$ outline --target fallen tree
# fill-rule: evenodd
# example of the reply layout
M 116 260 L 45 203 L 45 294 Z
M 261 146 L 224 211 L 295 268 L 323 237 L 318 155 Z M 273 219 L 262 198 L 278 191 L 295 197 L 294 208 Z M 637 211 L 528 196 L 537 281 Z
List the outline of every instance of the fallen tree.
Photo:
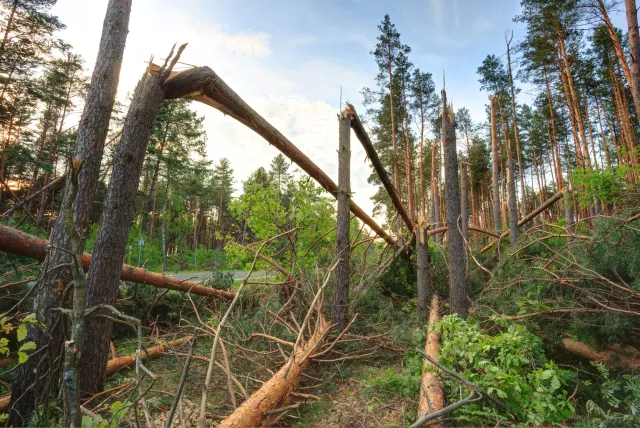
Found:
M 187 281 L 182 281 L 176 278 L 148 271 L 148 270 L 124 264 L 121 269 L 120 277 L 123 281 L 127 281 L 154 286 L 155 287 L 193 293 L 197 295 L 232 300 L 236 294 L 232 292 L 203 286 Z M 49 243 L 48 241 L 7 226 L 0 225 L 0 251 L 44 261 Z M 83 268 L 87 272 L 90 265 L 92 256 L 88 253 L 84 253 L 82 259 Z
M 640 369 L 640 352 L 636 349 L 630 346 L 624 348 L 619 345 L 614 345 L 610 348 L 598 351 L 585 343 L 569 338 L 563 338 L 562 342 L 564 349 L 568 352 L 579 357 L 593 361 L 597 361 L 607 365 L 616 367 L 620 369 L 636 371 Z
M 443 388 L 437 373 L 438 368 L 429 361 L 424 359 L 421 380 L 420 394 L 418 406 L 418 417 L 419 419 L 428 414 L 436 412 L 443 409 L 445 400 Z M 440 342 L 440 333 L 436 331 L 436 325 L 439 321 L 439 303 L 438 298 L 435 294 L 432 298 L 428 324 L 428 332 L 425 349 L 425 353 L 436 359 L 440 352 L 439 348 Z M 433 426 L 440 426 L 438 424 Z
M 284 406 L 287 406 L 289 396 L 296 387 L 301 373 L 306 368 L 313 356 L 314 351 L 321 345 L 329 326 L 323 316 L 319 313 L 318 326 L 315 332 L 308 342 L 299 347 L 291 358 L 283 365 L 281 369 L 266 382 L 229 416 L 219 424 L 217 428 L 237 428 L 269 425 L 280 412 L 272 412 L 280 407 L 285 412 Z
M 297 147 L 273 126 L 254 110 L 217 75 L 210 67 L 198 67 L 175 73 L 166 81 L 164 87 L 167 98 L 181 97 L 191 99 L 208 105 L 235 119 L 255 132 L 289 158 L 318 183 L 336 199 L 338 194 L 338 187 L 335 182 Z M 398 243 L 352 200 L 350 204 L 350 211 L 392 246 L 400 247 Z M 151 75 L 158 72 L 159 66 L 151 64 L 150 69 Z
M 141 352 L 141 360 L 144 361 L 151 359 L 156 358 L 171 348 L 177 347 L 185 343 L 188 343 L 191 338 L 191 336 L 185 337 L 161 344 L 148 349 Z M 135 352 L 129 355 L 112 359 L 108 362 L 106 371 L 107 375 L 111 375 L 124 368 L 130 367 L 136 363 L 136 354 Z M 11 394 L 7 394 L 0 397 L 0 413 L 7 410 L 10 402 Z
M 521 219 L 518 223 L 518 227 L 525 225 L 557 202 L 565 196 L 565 190 L 563 189 L 547 200 L 537 208 L 527 215 Z M 487 251 L 491 248 L 498 242 L 508 236 L 510 232 L 508 231 L 501 234 L 499 239 L 491 242 L 483 248 L 482 248 L 481 252 L 483 253 Z

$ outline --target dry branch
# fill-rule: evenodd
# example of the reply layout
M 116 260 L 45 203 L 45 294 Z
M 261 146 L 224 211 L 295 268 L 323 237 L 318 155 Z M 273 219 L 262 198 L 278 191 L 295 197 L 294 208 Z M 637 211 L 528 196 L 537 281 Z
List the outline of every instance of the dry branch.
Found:
M 155 358 L 161 355 L 169 349 L 175 347 L 177 347 L 189 341 L 191 337 L 187 336 L 182 338 L 171 341 L 165 344 L 161 344 L 145 350 L 141 354 L 141 360 L 147 361 L 146 360 Z M 131 366 L 135 364 L 137 353 L 134 353 L 108 361 L 107 367 L 106 371 L 107 375 L 113 374 L 120 370 Z M 0 398 L 0 413 L 6 411 L 8 408 L 10 400 L 10 393 L 1 397 Z
M 286 405 L 287 397 L 295 388 L 301 373 L 307 366 L 310 360 L 309 356 L 321 343 L 329 326 L 323 316 L 319 314 L 319 326 L 307 343 L 300 347 L 291 359 L 284 364 L 280 370 L 246 401 L 229 416 L 219 424 L 217 428 L 234 428 L 260 426 L 267 425 L 271 422 L 270 418 L 263 418 L 266 412 Z
M 37 191 L 22 200 L 14 205 L 4 213 L 3 212 L 2 216 L 7 216 L 24 206 L 30 201 L 37 197 L 39 195 L 46 190 L 57 184 L 61 181 L 66 178 L 66 174 L 64 174 L 57 178 L 46 185 L 42 187 Z
M 421 378 L 420 396 L 418 406 L 418 415 L 419 419 L 428 414 L 441 410 L 444 406 L 445 397 L 442 385 L 437 375 L 437 367 L 426 359 L 423 362 L 423 372 Z M 440 354 L 439 346 L 440 342 L 440 333 L 436 331 L 436 325 L 439 321 L 439 305 L 438 298 L 435 294 L 432 298 L 428 324 L 428 334 L 425 349 L 425 353 L 435 358 Z
M 231 301 L 236 293 L 202 286 L 188 281 L 182 281 L 176 278 L 151 272 L 147 270 L 123 264 L 120 276 L 122 280 L 149 285 L 159 288 L 188 292 L 201 296 L 221 298 Z M 49 243 L 45 240 L 7 226 L 0 225 L 0 251 L 14 254 L 35 259 L 40 261 L 44 260 Z M 84 253 L 82 259 L 83 269 L 88 271 L 92 256 L 88 253 Z
M 232 117 L 258 134 L 294 162 L 311 177 L 316 181 L 336 199 L 338 192 L 338 187 L 335 182 L 287 138 L 255 111 L 236 93 L 209 67 L 198 67 L 173 74 L 165 84 L 165 93 L 167 98 L 183 97 L 204 103 L 217 109 L 223 113 Z M 399 246 L 394 239 L 355 203 L 351 201 L 349 210 L 391 245 Z M 150 70 L 152 74 L 157 72 L 157 66 L 151 65 Z

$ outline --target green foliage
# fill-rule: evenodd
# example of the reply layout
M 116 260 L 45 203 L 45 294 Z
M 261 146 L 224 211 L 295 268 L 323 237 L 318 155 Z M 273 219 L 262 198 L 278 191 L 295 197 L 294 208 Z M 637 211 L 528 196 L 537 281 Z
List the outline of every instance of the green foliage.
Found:
M 552 361 L 547 360 L 543 349 L 542 340 L 520 325 L 507 323 L 496 319 L 501 327 L 499 334 L 490 335 L 482 331 L 476 321 L 460 319 L 457 315 L 443 317 L 437 327 L 442 335 L 440 362 L 458 373 L 488 393 L 505 402 L 510 412 L 518 422 L 533 425 L 540 425 L 544 423 L 560 423 L 573 417 L 574 407 L 567 399 L 567 385 L 573 376 L 572 372 L 561 369 Z M 454 413 L 459 423 L 474 425 L 489 423 L 489 415 L 494 414 L 497 418 L 507 420 L 507 414 L 494 407 L 487 400 L 465 406 Z M 459 385 L 455 380 L 445 379 L 447 396 L 457 396 Z
M 575 169 L 571 174 L 571 182 L 577 188 L 581 188 L 582 192 L 575 192 L 579 202 L 584 206 L 592 206 L 594 198 L 598 198 L 602 204 L 607 205 L 611 203 L 623 193 L 628 188 L 627 180 L 630 174 L 636 173 L 640 172 L 640 167 L 631 167 L 624 165 L 611 168 L 603 168 L 599 170 L 589 169 Z
M 124 422 L 130 408 L 133 404 L 127 401 L 125 403 L 117 401 L 110 405 L 110 416 L 105 420 L 100 414 L 92 417 L 86 415 L 82 417 L 82 428 L 114 428 L 120 426 Z

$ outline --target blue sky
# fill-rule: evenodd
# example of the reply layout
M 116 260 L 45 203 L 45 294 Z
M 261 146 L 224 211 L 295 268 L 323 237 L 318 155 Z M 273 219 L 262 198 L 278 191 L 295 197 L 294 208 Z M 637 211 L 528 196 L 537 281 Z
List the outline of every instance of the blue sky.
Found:
M 146 63 L 152 55 L 156 62 L 165 57 L 174 43 L 190 42 L 181 60 L 188 64 L 210 66 L 246 101 L 302 150 L 336 181 L 337 177 L 337 119 L 341 87 L 344 97 L 362 111 L 360 90 L 365 86 L 374 87 L 377 68 L 370 52 L 376 44 L 377 26 L 387 12 L 401 34 L 402 42 L 412 47 L 411 59 L 416 66 L 433 74 L 438 91 L 445 71 L 447 93 L 455 108 L 467 107 L 476 121 L 484 121 L 484 105 L 488 96 L 481 92 L 477 80 L 476 69 L 488 54 L 502 55 L 505 51 L 505 30 L 514 31 L 514 43 L 521 39 L 525 28 L 511 20 L 521 11 L 517 0 L 426 0 L 418 1 L 340 0 L 315 1 L 273 0 L 133 0 L 130 28 L 122 69 L 118 97 L 124 101 L 146 68 Z M 261 138 L 233 120 L 206 106 L 196 105 L 196 110 L 206 118 L 204 124 L 208 134 L 207 157 L 216 163 L 223 156 L 230 160 L 235 171 L 236 189 L 241 189 L 241 181 L 259 166 L 267 167 L 278 152 Z M 53 10 L 67 26 L 62 36 L 85 57 L 87 72 L 91 71 L 96 57 L 107 0 L 59 0 Z M 352 186 L 355 201 L 370 214 L 373 208 L 370 198 L 376 190 L 366 182 L 370 172 L 364 152 L 352 137 Z M 622 12 L 613 16 L 615 25 L 623 27 L 626 23 Z M 524 90 L 519 101 L 526 101 L 529 96 Z M 81 112 L 73 112 L 77 119 Z

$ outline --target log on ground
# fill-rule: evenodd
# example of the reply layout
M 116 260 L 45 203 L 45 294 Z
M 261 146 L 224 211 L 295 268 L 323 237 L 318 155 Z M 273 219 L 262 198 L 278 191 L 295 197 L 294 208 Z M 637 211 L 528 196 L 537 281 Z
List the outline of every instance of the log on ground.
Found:
M 443 408 L 445 399 L 442 385 L 437 375 L 438 368 L 426 359 L 423 362 L 423 370 L 421 380 L 420 396 L 418 406 L 418 419 L 427 414 L 435 412 Z M 436 359 L 439 355 L 440 335 L 435 329 L 436 325 L 439 321 L 439 305 L 438 298 L 435 294 L 432 299 L 429 317 L 428 328 L 428 334 L 425 349 L 425 353 Z M 433 426 L 439 426 L 438 424 Z

